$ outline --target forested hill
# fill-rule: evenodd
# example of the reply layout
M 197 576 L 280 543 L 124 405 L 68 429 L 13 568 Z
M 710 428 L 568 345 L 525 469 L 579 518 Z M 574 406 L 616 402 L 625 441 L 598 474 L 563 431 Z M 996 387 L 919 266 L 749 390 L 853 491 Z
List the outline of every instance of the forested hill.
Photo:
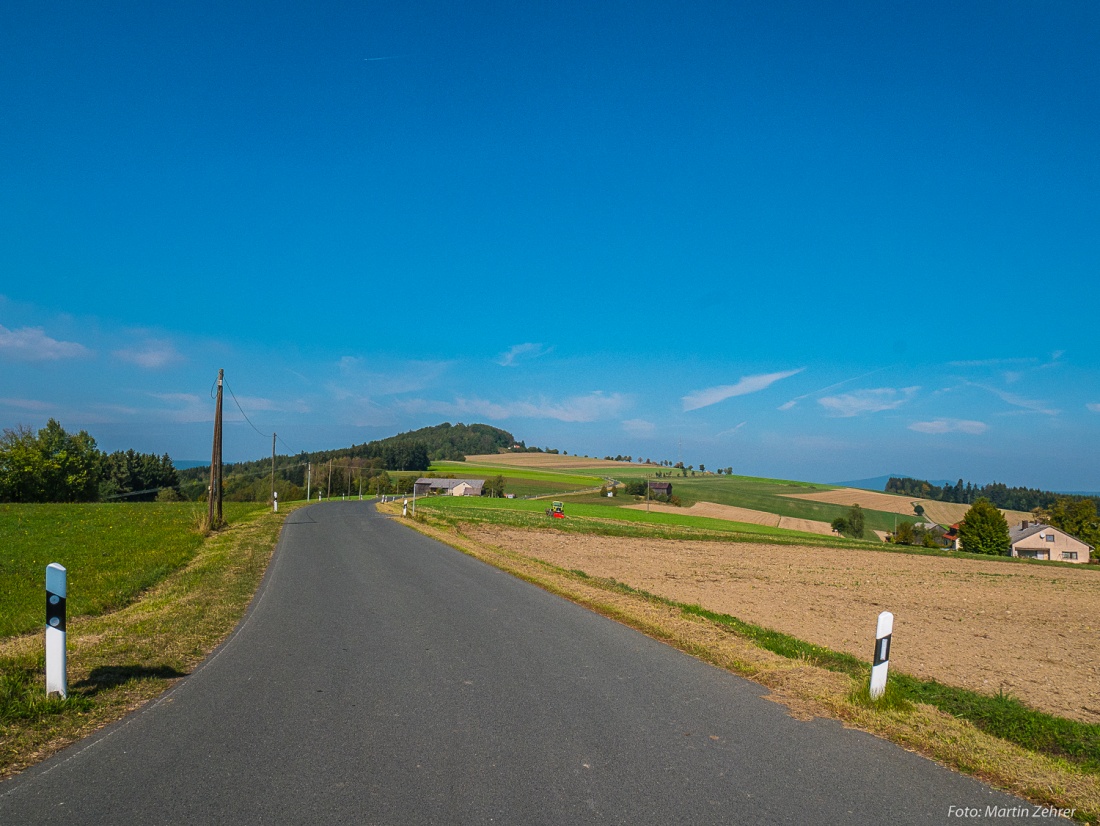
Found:
M 379 440 L 343 448 L 301 454 L 297 456 L 276 456 L 276 474 L 284 467 L 302 467 L 308 462 L 316 464 L 334 461 L 356 460 L 353 465 L 370 465 L 382 470 L 425 470 L 431 460 L 463 460 L 466 455 L 495 453 L 512 448 L 516 444 L 512 433 L 484 424 L 457 424 L 443 423 Z M 249 476 L 270 473 L 271 467 L 270 457 L 249 462 L 226 464 L 224 472 Z M 197 480 L 204 478 L 209 471 L 208 466 L 181 471 L 181 478 Z
M 355 446 L 310 454 L 311 461 L 324 461 L 344 458 L 385 459 L 386 469 L 426 469 L 426 464 L 422 467 L 399 467 L 409 463 L 402 458 L 415 448 L 418 454 L 421 448 L 429 461 L 445 460 L 462 461 L 466 455 L 495 453 L 512 448 L 515 443 L 513 435 L 506 431 L 483 424 L 456 424 L 444 423 Z
M 1021 487 L 1009 487 L 1002 483 L 977 485 L 960 480 L 954 485 L 937 486 L 925 480 L 891 477 L 886 485 L 885 492 L 940 501 L 967 504 L 979 498 L 986 498 L 996 507 L 1008 510 L 1031 511 L 1037 508 L 1048 508 L 1060 499 L 1088 499 L 1100 506 L 1100 497 L 1075 496 Z
M 439 425 L 397 435 L 368 445 L 384 445 L 390 442 L 413 441 L 423 443 L 431 460 L 463 460 L 466 455 L 491 454 L 510 449 L 517 443 L 511 433 L 485 424 L 456 424 L 444 423 Z

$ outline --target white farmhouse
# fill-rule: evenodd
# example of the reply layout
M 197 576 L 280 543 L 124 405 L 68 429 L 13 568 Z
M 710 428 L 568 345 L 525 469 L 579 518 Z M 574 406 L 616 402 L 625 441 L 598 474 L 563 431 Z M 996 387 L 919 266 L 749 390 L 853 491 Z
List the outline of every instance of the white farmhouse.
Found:
M 1050 560 L 1083 563 L 1089 562 L 1092 547 L 1060 529 L 1042 523 L 1025 520 L 1018 526 L 1010 528 L 1011 556 L 1042 560 Z

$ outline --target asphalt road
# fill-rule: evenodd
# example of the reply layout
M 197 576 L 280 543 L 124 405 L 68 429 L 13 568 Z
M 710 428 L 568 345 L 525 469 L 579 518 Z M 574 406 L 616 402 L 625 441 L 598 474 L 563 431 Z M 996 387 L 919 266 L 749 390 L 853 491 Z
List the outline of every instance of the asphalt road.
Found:
M 1024 803 L 870 736 L 829 721 L 797 722 L 779 705 L 761 698 L 767 691 L 498 571 L 376 514 L 369 502 L 314 505 L 291 514 L 264 584 L 246 619 L 227 643 L 161 700 L 0 786 L 0 824 L 472 824 L 707 824 L 836 823 L 913 824 L 1038 822 L 1036 818 L 986 817 L 987 807 L 1021 807 Z M 980 811 L 978 820 L 954 816 L 951 806 Z

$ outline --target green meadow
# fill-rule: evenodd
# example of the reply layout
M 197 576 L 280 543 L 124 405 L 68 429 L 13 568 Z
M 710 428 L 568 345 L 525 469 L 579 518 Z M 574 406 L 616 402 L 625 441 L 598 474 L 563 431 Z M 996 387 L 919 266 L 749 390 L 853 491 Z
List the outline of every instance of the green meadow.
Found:
M 505 491 L 520 496 L 533 496 L 563 494 L 605 485 L 605 478 L 596 473 L 590 475 L 571 470 L 566 472 L 532 468 L 499 467 L 469 464 L 461 462 L 433 462 L 428 472 L 440 476 L 453 476 L 457 478 L 486 479 L 500 475 L 506 479 Z
M 686 508 L 698 502 L 708 502 L 751 509 L 788 517 L 814 520 L 829 523 L 837 517 L 845 517 L 850 509 L 846 506 L 793 498 L 789 496 L 831 490 L 833 486 L 811 483 L 746 476 L 706 474 L 680 476 L 678 470 L 662 469 L 660 480 L 672 483 L 674 493 Z M 641 478 L 656 479 L 654 466 L 607 466 L 559 472 L 479 465 L 469 466 L 459 463 L 436 463 L 431 468 L 436 472 L 481 478 L 500 474 L 507 480 L 506 491 L 521 496 L 589 489 L 604 484 L 604 476 L 609 476 L 621 482 Z M 899 518 L 896 514 L 864 509 L 866 527 L 870 530 L 893 531 Z M 603 501 L 591 495 L 581 497 L 585 503 L 616 507 L 636 503 L 632 498 L 620 496 Z M 465 474 L 461 471 L 474 469 L 478 472 Z M 546 488 L 536 487 L 546 483 Z
M 613 499 L 602 499 L 596 496 L 563 498 L 566 519 L 553 519 L 544 513 L 551 503 L 546 500 L 497 499 L 474 497 L 431 496 L 417 499 L 418 516 L 429 516 L 432 521 L 446 524 L 479 523 L 525 528 L 544 527 L 570 532 L 591 534 L 653 536 L 673 538 L 711 538 L 738 541 L 761 541 L 834 547 L 851 545 L 853 541 L 766 526 L 676 513 L 649 512 L 615 506 L 634 502 L 633 498 L 620 496 Z
M 69 617 L 97 615 L 119 609 L 192 559 L 204 542 L 195 525 L 205 506 L 192 503 L 98 503 L 94 504 L 0 504 L 0 592 L 3 596 L 3 611 L 0 615 L 0 638 L 38 630 L 44 622 L 44 579 L 46 565 L 56 562 L 67 568 L 67 612 Z M 226 503 L 226 518 L 232 521 L 254 511 L 268 509 L 264 503 Z

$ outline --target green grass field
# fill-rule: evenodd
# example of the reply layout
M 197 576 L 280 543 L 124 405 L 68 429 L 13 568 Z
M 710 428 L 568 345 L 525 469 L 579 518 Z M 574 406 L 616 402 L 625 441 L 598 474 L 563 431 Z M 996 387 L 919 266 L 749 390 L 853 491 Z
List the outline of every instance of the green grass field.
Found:
M 196 517 L 206 506 L 193 503 L 113 503 L 109 504 L 46 504 L 30 505 L 0 504 L 0 592 L 3 596 L 3 610 L 0 614 L 0 637 L 26 633 L 40 628 L 44 621 L 44 578 L 46 565 L 55 562 L 66 567 L 68 584 L 67 616 L 96 615 L 121 608 L 194 557 L 204 540 L 195 529 Z M 267 505 L 252 503 L 226 503 L 226 515 L 231 521 Z
M 671 481 L 674 493 L 686 508 L 697 502 L 710 502 L 768 512 L 782 516 L 814 520 L 828 523 L 838 517 L 845 517 L 850 509 L 846 506 L 789 498 L 789 494 L 803 494 L 834 489 L 827 485 L 755 477 L 699 474 L 685 476 L 675 475 L 663 476 L 662 481 Z M 477 468 L 482 472 L 470 474 L 473 478 L 482 478 L 499 473 L 509 480 L 506 490 L 521 496 L 550 492 L 533 486 L 546 480 L 560 480 L 561 484 L 556 490 L 562 493 L 601 485 L 603 480 L 599 473 L 608 474 L 620 482 L 640 478 L 655 478 L 655 467 L 642 465 L 593 467 L 591 476 L 584 475 L 584 469 L 560 473 L 511 468 L 490 468 L 484 465 L 467 466 L 462 463 L 437 463 L 431 469 L 462 476 L 462 468 L 470 469 Z M 899 518 L 896 514 L 864 509 L 867 530 L 893 531 Z M 633 499 L 618 497 L 604 501 L 585 495 L 584 503 L 616 507 L 633 503 Z M 661 473 L 679 473 L 664 468 Z
M 428 472 L 443 476 L 453 475 L 457 478 L 486 479 L 500 475 L 506 479 L 505 490 L 520 497 L 550 495 L 588 489 L 602 486 L 606 480 L 598 475 L 589 475 L 573 471 L 563 472 L 556 472 L 552 470 L 498 467 L 479 465 L 470 465 L 460 462 L 433 462 Z
M 417 500 L 418 512 L 439 521 L 452 524 L 463 522 L 497 524 L 518 527 L 548 527 L 569 532 L 622 535 L 676 536 L 680 538 L 706 537 L 816 545 L 847 546 L 852 541 L 760 525 L 696 516 L 628 509 L 603 503 L 625 502 L 626 498 L 602 499 L 598 497 L 564 498 L 566 518 L 559 520 L 546 516 L 545 511 L 550 504 L 547 500 L 494 499 L 475 497 L 434 496 Z

